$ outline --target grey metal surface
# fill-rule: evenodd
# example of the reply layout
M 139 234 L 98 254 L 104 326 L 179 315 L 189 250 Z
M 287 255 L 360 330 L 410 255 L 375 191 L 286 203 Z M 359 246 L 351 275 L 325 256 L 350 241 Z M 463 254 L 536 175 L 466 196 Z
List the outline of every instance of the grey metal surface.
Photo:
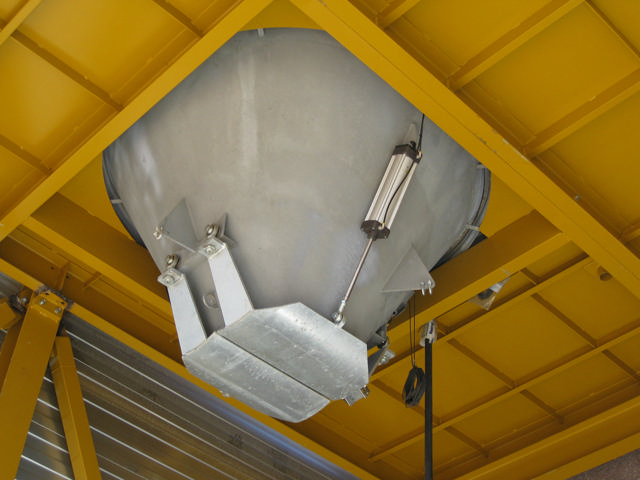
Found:
M 166 256 L 175 253 L 176 245 L 167 238 L 154 239 L 153 231 L 184 197 L 187 202 L 197 233 L 227 212 L 229 236 L 238 243 L 231 252 L 253 305 L 260 309 L 301 302 L 328 319 L 338 307 L 367 240 L 359 228 L 396 145 L 404 143 L 408 131 L 419 131 L 420 113 L 325 32 L 311 30 L 275 29 L 258 36 L 256 32 L 242 32 L 234 37 L 105 151 L 105 169 L 160 270 Z M 488 181 L 472 157 L 427 119 L 424 126 L 423 149 L 424 155 L 396 217 L 391 237 L 374 244 L 346 309 L 346 330 L 365 342 L 409 296 L 409 292 L 381 293 L 389 273 L 413 245 L 426 267 L 431 268 L 475 218 Z
M 71 339 L 83 393 L 103 479 L 140 480 L 160 479 L 164 480 L 231 479 L 354 479 L 351 475 L 254 420 L 130 349 L 73 315 L 65 314 L 63 321 Z M 36 408 L 17 477 L 22 480 L 74 479 L 71 468 L 51 378 L 47 372 Z M 0 340 L 4 339 L 4 333 L 0 331 Z
M 241 320 L 220 331 L 220 335 L 268 363 L 275 368 L 296 379 L 304 379 L 304 384 L 313 390 L 332 400 L 342 399 L 351 391 L 364 387 L 368 382 L 366 344 L 338 327 L 300 303 L 254 311 Z
M 329 400 L 305 385 L 219 335 L 215 333 L 206 342 L 183 357 L 183 362 L 190 372 L 218 388 L 223 394 L 230 395 L 257 410 L 277 418 L 292 422 L 299 422 L 318 412 L 328 404 Z

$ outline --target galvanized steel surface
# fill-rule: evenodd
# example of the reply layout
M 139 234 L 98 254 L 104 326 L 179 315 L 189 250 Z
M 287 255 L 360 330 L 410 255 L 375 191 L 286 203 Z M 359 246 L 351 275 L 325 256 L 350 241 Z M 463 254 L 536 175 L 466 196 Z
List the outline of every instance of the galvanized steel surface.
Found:
M 177 252 L 174 244 L 165 238 L 156 241 L 152 232 L 184 197 L 190 208 L 196 233 L 228 212 L 228 234 L 238 245 L 231 251 L 255 308 L 265 308 L 301 302 L 327 318 L 336 310 L 367 239 L 359 229 L 395 146 L 408 140 L 416 140 L 422 114 L 323 31 L 291 29 L 240 32 L 104 152 L 108 173 L 130 216 L 160 269 L 166 256 Z M 423 142 L 424 157 L 397 215 L 391 237 L 374 245 L 346 309 L 346 330 L 365 341 L 411 293 L 381 294 L 386 280 L 412 245 L 431 268 L 465 230 L 465 226 L 474 216 L 485 187 L 485 177 L 472 157 L 427 119 Z

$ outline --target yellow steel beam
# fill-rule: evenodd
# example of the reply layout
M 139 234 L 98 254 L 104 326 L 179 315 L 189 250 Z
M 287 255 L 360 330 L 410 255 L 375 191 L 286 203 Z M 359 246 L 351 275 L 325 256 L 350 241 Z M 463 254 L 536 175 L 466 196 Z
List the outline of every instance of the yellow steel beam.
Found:
M 617 82 L 537 134 L 535 138 L 522 148 L 531 157 L 538 155 L 551 147 L 581 127 L 609 110 L 640 90 L 640 68 Z M 595 14 L 630 52 L 634 54 L 640 61 L 640 51 L 606 16 L 593 2 L 586 0 L 585 2 Z
M 101 478 L 97 458 L 84 403 L 71 345 L 70 339 L 66 336 L 58 336 L 55 340 L 49 363 L 66 439 L 75 479 L 80 480 L 96 480 Z
M 5 479 L 15 478 L 45 371 L 62 314 L 67 305 L 65 301 L 51 292 L 46 291 L 39 294 L 34 294 L 29 303 L 22 323 L 5 377 L 0 389 L 0 423 L 2 430 L 0 437 L 0 450 L 4 459 L 0 463 L 0 478 Z
M 529 142 L 522 149 L 528 156 L 534 157 L 547 150 L 580 128 L 611 109 L 640 90 L 640 69 L 629 74 L 588 101 L 541 131 Z
M 152 306 L 164 315 L 168 322 L 172 323 L 172 314 L 165 288 L 157 282 L 158 270 L 145 249 L 129 239 L 60 194 L 55 194 L 29 218 L 24 221 L 23 226 L 37 235 L 45 239 L 57 248 L 108 278 L 131 294 Z
M 94 313 L 75 301 L 69 311 L 131 348 L 172 372 L 191 382 L 211 394 L 217 397 L 272 429 L 280 433 L 331 462 L 364 480 L 375 480 L 377 477 L 332 451 L 299 433 L 289 426 L 273 418 L 258 412 L 232 398 L 223 397 L 217 389 L 192 374 L 180 363 L 163 354 L 156 349 L 137 339 Z M 0 271 L 29 288 L 36 289 L 42 285 L 41 281 L 26 273 L 6 260 L 0 257 Z
M 447 329 L 445 333 L 439 337 L 438 345 L 442 345 L 442 341 L 449 341 L 475 328 L 479 327 L 494 316 L 502 313 L 507 309 L 512 308 L 515 304 L 524 300 L 536 293 L 545 289 L 592 262 L 589 258 L 580 257 L 571 261 L 571 262 L 534 285 L 518 292 L 499 302 L 494 303 L 491 309 L 463 320 Z M 375 372 L 371 379 L 376 380 L 402 369 L 406 369 L 410 358 L 409 351 L 402 352 L 398 351 L 394 362 Z M 402 329 L 395 329 L 391 338 L 392 342 L 405 343 L 406 338 L 402 338 Z M 409 336 L 405 330 L 404 337 Z
M 416 297 L 416 308 L 418 321 L 424 323 L 436 318 L 457 306 L 482 291 L 516 273 L 523 268 L 552 253 L 569 242 L 568 238 L 536 212 L 532 212 L 504 228 L 471 249 L 463 253 L 432 272 L 436 285 L 432 295 Z M 401 319 L 393 321 L 389 334 L 392 344 L 399 336 L 406 336 L 406 329 L 399 329 Z
M 12 153 L 26 164 L 39 172 L 38 175 L 43 179 L 50 171 L 48 168 L 41 164 L 41 160 L 4 136 L 0 134 L 0 145 Z
M 626 454 L 640 448 L 640 432 L 629 436 L 609 445 L 594 451 L 588 453 L 580 458 L 576 459 L 537 477 L 536 480 L 565 480 L 581 473 L 589 470 Z
M 0 300 L 0 329 L 6 330 L 10 328 L 22 318 L 22 315 L 18 314 L 10 305 L 8 297 Z
M 291 0 L 294 4 L 335 38 L 438 125 L 455 140 L 550 221 L 611 274 L 635 296 L 640 298 L 640 259 L 559 186 L 514 147 L 499 133 L 499 129 L 482 118 L 393 40 L 347 0 Z
M 532 377 L 515 381 L 515 387 L 504 392 L 500 391 L 491 398 L 480 404 L 473 404 L 463 407 L 459 410 L 442 417 L 440 422 L 434 428 L 434 434 L 464 420 L 482 411 L 526 390 L 596 355 L 601 354 L 618 344 L 634 337 L 640 334 L 640 318 L 627 326 L 622 330 L 603 340 L 598 347 L 578 351 L 570 360 L 565 360 L 560 364 Z M 422 440 L 424 433 L 421 428 L 415 431 L 386 443 L 372 452 L 370 460 L 375 461 L 393 453 L 404 449 Z M 444 340 L 439 340 L 434 344 L 435 348 Z
M 448 81 L 451 89 L 455 91 L 460 89 L 539 33 L 564 16 L 585 0 L 552 0 L 506 33 L 472 58 L 451 75 Z
M 106 279 L 96 276 L 96 273 L 72 262 L 62 293 L 66 296 L 87 305 L 95 312 L 132 335 L 145 341 L 164 354 L 176 359 L 181 359 L 176 333 L 175 326 L 170 317 L 162 317 L 157 311 Z M 37 284 L 54 285 L 59 275 L 58 273 L 69 260 L 56 252 L 55 248 L 36 239 L 32 239 L 21 231 L 25 227 L 21 227 L 0 243 L 0 258 L 8 260 L 16 267 L 38 279 Z M 21 237 L 17 241 L 14 237 Z
M 123 107 L 116 101 L 104 90 L 84 75 L 42 47 L 36 42 L 20 31 L 15 31 L 12 36 L 17 41 L 25 47 L 55 68 L 60 72 L 84 88 L 89 92 L 106 104 L 118 111 Z
M 412 8 L 419 3 L 420 0 L 396 0 L 385 7 L 376 17 L 376 23 L 383 29 L 385 29 L 406 13 Z
M 197 36 L 200 37 L 204 36 L 204 32 L 203 32 L 193 23 L 192 19 L 183 12 L 177 8 L 172 4 L 166 0 L 151 0 L 172 16 L 185 27 L 191 31 Z
M 551 450 L 555 452 L 553 461 L 559 462 L 558 467 L 566 462 L 566 456 L 570 456 L 574 450 L 570 444 L 580 438 L 580 443 L 600 444 L 602 448 L 609 442 L 605 435 L 601 441 L 598 434 L 603 431 L 616 432 L 619 440 L 623 441 L 627 438 L 633 438 L 630 442 L 625 442 L 627 447 L 638 441 L 635 437 L 635 432 L 629 437 L 629 430 L 637 429 L 640 424 L 640 395 L 632 399 L 574 425 L 531 445 L 491 462 L 484 466 L 458 477 L 457 480 L 485 480 L 503 478 L 512 478 L 513 473 L 517 471 L 520 475 L 530 477 L 536 475 L 537 463 L 545 451 Z M 590 441 L 585 442 L 585 437 L 591 437 Z M 635 443 L 636 449 L 640 443 Z M 529 469 L 523 472 L 521 468 Z
M 0 389 L 4 382 L 18 338 L 20 331 L 21 323 L 20 321 L 8 329 L 0 349 Z
M 17 29 L 32 11 L 40 4 L 42 0 L 27 0 L 15 13 L 9 21 L 4 25 L 0 31 L 0 45 L 10 37 Z
M 0 241 L 4 238 L 33 213 L 48 199 L 136 121 L 222 45 L 250 20 L 263 10 L 273 0 L 241 0 L 232 8 L 225 12 L 215 25 L 202 38 L 198 40 L 120 111 L 116 113 L 86 141 L 66 157 L 58 168 L 32 189 L 28 191 L 16 205 L 2 213 L 0 220 Z

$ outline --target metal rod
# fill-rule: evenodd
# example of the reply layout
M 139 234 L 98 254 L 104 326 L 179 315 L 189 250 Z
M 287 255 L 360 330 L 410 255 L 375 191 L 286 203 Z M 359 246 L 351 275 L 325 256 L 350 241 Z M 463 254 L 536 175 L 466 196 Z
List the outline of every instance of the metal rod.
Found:
M 432 380 L 432 343 L 426 340 L 425 345 L 425 480 L 433 480 L 433 423 L 432 419 L 433 403 Z
M 335 323 L 341 326 L 344 324 L 344 320 L 343 313 L 345 309 L 346 304 L 350 297 L 358 277 L 361 271 L 366 258 L 376 237 L 370 237 L 367 243 L 357 266 L 354 274 L 346 292 L 343 298 L 340 303 L 338 310 L 333 316 Z

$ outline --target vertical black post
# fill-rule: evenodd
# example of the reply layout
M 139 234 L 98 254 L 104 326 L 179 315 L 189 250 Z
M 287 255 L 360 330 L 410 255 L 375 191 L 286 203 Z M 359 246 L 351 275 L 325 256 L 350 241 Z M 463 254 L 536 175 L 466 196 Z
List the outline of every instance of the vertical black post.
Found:
M 433 405 L 432 380 L 432 344 L 428 338 L 425 344 L 425 417 L 425 480 L 433 480 L 433 427 L 432 415 Z

